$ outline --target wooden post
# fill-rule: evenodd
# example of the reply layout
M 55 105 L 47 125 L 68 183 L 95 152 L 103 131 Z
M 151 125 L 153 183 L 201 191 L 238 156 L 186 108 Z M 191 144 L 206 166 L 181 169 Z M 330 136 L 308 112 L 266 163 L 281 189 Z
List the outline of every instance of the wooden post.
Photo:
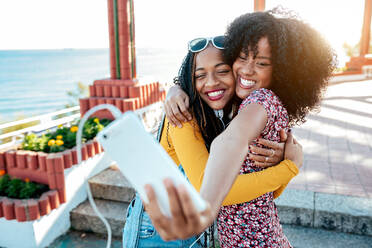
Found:
M 136 62 L 135 43 L 135 30 L 134 11 L 134 7 L 133 0 L 129 0 L 130 2 L 130 24 L 129 22 L 130 28 L 130 35 L 131 41 L 130 45 L 131 53 L 131 69 L 132 79 L 137 77 L 136 74 Z
M 110 76 L 113 80 L 118 78 L 117 71 L 116 59 L 115 44 L 115 35 L 114 16 L 114 5 L 113 0 L 108 0 L 108 19 L 109 29 L 108 27 L 109 33 L 109 41 L 110 61 Z
M 255 12 L 260 11 L 264 11 L 265 9 L 265 0 L 254 0 L 254 10 Z
M 371 14 L 372 0 L 365 0 L 364 16 L 363 23 L 362 33 L 361 37 L 360 46 L 360 57 L 364 57 L 367 53 L 368 54 L 370 42 L 370 38 L 371 18 Z

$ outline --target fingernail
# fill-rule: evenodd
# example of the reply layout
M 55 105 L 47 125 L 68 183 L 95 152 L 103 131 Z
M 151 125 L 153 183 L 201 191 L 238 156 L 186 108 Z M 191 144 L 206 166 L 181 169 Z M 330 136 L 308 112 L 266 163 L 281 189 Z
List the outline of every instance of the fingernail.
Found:
M 193 119 L 192 118 L 190 115 L 188 118 L 189 121 Z
M 163 184 L 166 186 L 171 186 L 173 183 L 171 179 L 170 178 L 166 178 L 163 180 Z
M 179 193 L 187 192 L 186 187 L 182 184 L 181 184 L 177 186 L 177 189 Z
M 150 185 L 148 184 L 147 183 L 144 187 L 146 194 L 149 194 L 150 192 Z

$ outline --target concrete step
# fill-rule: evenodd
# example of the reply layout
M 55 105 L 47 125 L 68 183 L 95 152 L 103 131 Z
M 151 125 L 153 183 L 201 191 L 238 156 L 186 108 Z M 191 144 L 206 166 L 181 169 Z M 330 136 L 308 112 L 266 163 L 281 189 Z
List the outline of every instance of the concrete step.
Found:
M 313 228 L 309 228 L 292 225 L 283 225 L 283 230 L 288 239 L 294 248 L 347 248 L 351 247 L 360 248 L 368 248 L 372 247 L 372 236 L 365 236 L 333 231 L 329 231 L 321 229 Z
M 71 224 L 71 228 L 77 230 L 81 231 L 92 232 L 102 234 L 106 234 L 106 229 L 104 223 L 96 215 L 89 203 L 89 201 L 85 201 L 72 211 L 70 213 Z M 129 204 L 121 202 L 105 200 L 95 199 L 95 202 L 99 210 L 109 223 L 111 227 L 113 236 L 120 237 L 122 236 L 122 230 L 124 226 L 126 218 L 126 210 Z
M 130 184 L 126 178 L 122 175 L 118 169 L 113 169 L 114 167 L 105 170 L 90 179 L 89 180 L 90 187 L 94 198 L 105 199 L 115 201 L 126 202 L 130 202 L 133 197 L 134 197 L 135 191 Z
M 335 231 L 370 236 L 372 237 L 372 199 L 333 194 L 321 193 L 303 190 L 286 189 L 281 196 L 277 199 L 275 201 L 278 208 L 278 213 L 282 224 L 288 224 L 308 227 L 312 227 Z

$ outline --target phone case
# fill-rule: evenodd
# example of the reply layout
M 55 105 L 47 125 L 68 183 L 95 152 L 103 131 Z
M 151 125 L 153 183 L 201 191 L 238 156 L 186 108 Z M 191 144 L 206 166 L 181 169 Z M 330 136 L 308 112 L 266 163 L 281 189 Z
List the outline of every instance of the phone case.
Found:
M 131 111 L 127 111 L 121 118 L 117 119 L 108 125 L 105 129 L 98 133 L 97 138 L 99 142 L 103 147 L 105 152 L 116 162 L 119 169 L 137 191 L 142 199 L 147 203 L 148 199 L 144 189 L 144 184 L 151 184 L 155 191 L 160 209 L 164 215 L 171 216 L 168 195 L 162 180 L 166 178 L 171 178 L 176 186 L 180 184 L 184 184 L 197 210 L 202 212 L 206 207 L 206 203 L 195 189 L 187 180 L 183 174 L 179 170 L 174 162 L 152 135 L 146 132 L 139 118 Z

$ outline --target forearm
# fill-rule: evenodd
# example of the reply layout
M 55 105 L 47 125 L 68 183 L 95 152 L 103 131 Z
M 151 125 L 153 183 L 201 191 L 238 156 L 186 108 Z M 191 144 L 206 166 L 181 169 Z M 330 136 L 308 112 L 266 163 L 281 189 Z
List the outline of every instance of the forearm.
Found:
M 229 191 L 237 176 L 248 151 L 248 143 L 245 144 L 238 142 L 232 138 L 224 137 L 227 135 L 219 135 L 213 142 L 211 147 L 210 154 L 205 172 L 201 189 L 201 196 L 210 203 L 212 210 L 218 210 L 223 200 Z
M 258 172 L 251 173 L 238 175 L 230 191 L 226 197 L 223 201 L 223 205 L 228 205 L 237 204 L 250 201 L 266 193 L 270 192 L 274 192 L 274 197 L 278 197 L 284 190 L 286 186 L 290 181 L 294 177 L 298 174 L 299 171 L 297 167 L 292 161 L 288 160 L 284 160 L 277 165 Z
M 253 104 L 242 110 L 237 117 L 233 120 L 225 131 L 216 138 L 212 143 L 203 181 L 201 189 L 201 196 L 209 202 L 213 211 L 218 211 L 221 205 L 223 200 L 229 191 L 248 153 L 248 146 L 254 138 L 258 137 L 261 132 L 264 128 L 267 121 L 267 116 L 263 107 L 257 104 Z
M 275 199 L 279 197 L 283 192 L 287 186 L 289 184 L 284 184 L 286 185 L 283 185 L 273 192 L 273 195 Z

